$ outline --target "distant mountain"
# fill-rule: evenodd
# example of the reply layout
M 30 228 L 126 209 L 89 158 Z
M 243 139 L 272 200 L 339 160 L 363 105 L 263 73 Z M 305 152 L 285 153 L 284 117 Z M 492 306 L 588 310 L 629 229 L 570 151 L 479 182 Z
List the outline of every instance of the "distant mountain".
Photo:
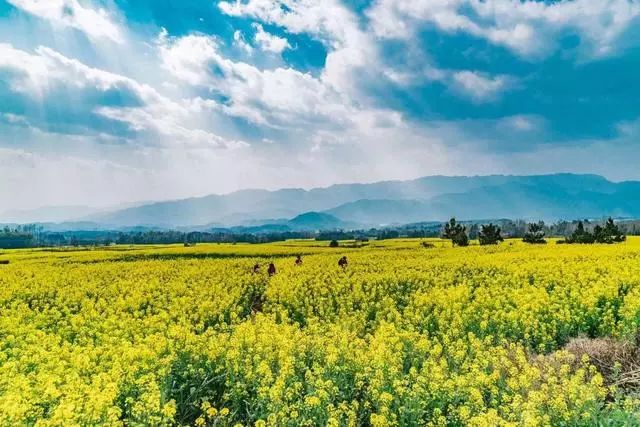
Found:
M 73 220 L 89 221 L 111 229 L 135 226 L 169 228 L 183 227 L 192 229 L 241 227 L 248 229 L 269 226 L 273 229 L 337 228 L 443 220 L 455 215 L 461 219 L 498 218 L 548 219 L 612 216 L 623 217 L 640 217 L 640 182 L 615 183 L 596 175 L 555 174 L 532 176 L 488 176 L 454 177 L 435 176 L 406 181 L 390 181 L 367 184 L 344 184 L 310 190 L 286 189 L 276 191 L 256 190 L 244 190 L 225 195 L 216 195 L 180 200 L 150 203 L 109 212 L 94 213 Z M 265 218 L 294 218 L 290 220 L 265 220 Z
M 434 211 L 428 201 L 413 200 L 365 199 L 341 205 L 325 212 L 339 218 L 353 222 L 373 226 L 378 225 L 403 224 L 439 218 L 434 218 Z
M 360 224 L 351 223 L 343 221 L 327 213 L 312 212 L 308 212 L 297 216 L 289 220 L 281 220 L 246 226 L 236 226 L 228 229 L 218 228 L 217 231 L 229 230 L 238 233 L 243 233 L 258 234 L 276 232 L 303 231 L 320 231 L 359 228 Z
M 367 224 L 402 224 L 427 220 L 443 221 L 453 216 L 465 220 L 485 218 L 541 219 L 549 220 L 585 218 L 597 218 L 605 216 L 636 218 L 640 217 L 640 183 L 625 183 L 599 187 L 604 192 L 584 191 L 578 186 L 559 185 L 549 182 L 514 183 L 495 186 L 479 187 L 464 192 L 438 195 L 425 201 L 413 200 L 362 200 L 341 205 L 326 212 L 342 219 Z
M 298 230 L 311 230 L 309 231 L 339 229 L 348 228 L 350 224 L 348 224 L 344 221 L 332 215 L 325 213 L 313 212 L 309 212 L 298 216 L 287 222 L 287 225 L 293 229 Z

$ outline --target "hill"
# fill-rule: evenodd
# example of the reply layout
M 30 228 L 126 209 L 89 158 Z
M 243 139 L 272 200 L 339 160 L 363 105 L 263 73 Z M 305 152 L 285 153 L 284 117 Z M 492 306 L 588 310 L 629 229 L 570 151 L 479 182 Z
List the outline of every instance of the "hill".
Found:
M 617 217 L 640 217 L 640 182 L 615 183 L 597 175 L 555 174 L 531 176 L 505 176 L 501 175 L 462 177 L 431 176 L 407 181 L 389 181 L 367 184 L 343 184 L 308 190 L 301 189 L 265 190 L 244 190 L 228 194 L 153 203 L 107 212 L 89 215 L 81 219 L 114 228 L 140 226 L 169 228 L 178 227 L 259 227 L 269 224 L 276 224 L 281 228 L 343 228 L 347 226 L 372 226 L 448 219 L 452 215 L 462 219 L 495 218 L 568 219 L 611 215 Z M 294 218 L 291 220 L 266 220 L 266 218 Z

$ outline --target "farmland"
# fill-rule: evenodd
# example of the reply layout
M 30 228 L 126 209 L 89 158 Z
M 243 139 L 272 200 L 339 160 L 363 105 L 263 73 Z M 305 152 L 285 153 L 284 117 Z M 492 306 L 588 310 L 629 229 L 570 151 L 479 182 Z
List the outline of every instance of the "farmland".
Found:
M 17 250 L 0 253 L 0 296 L 0 425 L 190 425 L 205 426 L 328 425 L 332 426 L 443 425 L 634 425 L 640 422 L 640 401 L 612 375 L 604 375 L 588 356 L 566 350 L 575 339 L 634 342 L 640 320 L 640 238 L 616 245 L 527 245 L 511 239 L 497 246 L 454 248 L 438 239 L 423 247 L 420 240 L 392 240 L 332 248 L 314 241 L 291 241 L 264 245 L 116 246 L 99 249 Z M 278 272 L 269 278 L 266 267 L 272 261 Z M 336 265 L 341 256 L 349 257 L 346 269 Z M 293 261 L 301 254 L 301 266 Z

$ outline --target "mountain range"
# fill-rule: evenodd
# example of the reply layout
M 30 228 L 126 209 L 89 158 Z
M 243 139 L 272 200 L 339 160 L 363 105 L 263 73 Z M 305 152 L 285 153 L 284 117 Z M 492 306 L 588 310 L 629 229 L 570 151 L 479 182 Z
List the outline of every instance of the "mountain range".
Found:
M 453 216 L 465 220 L 484 218 L 540 219 L 549 220 L 587 218 L 598 218 L 606 216 L 635 218 L 640 217 L 640 181 L 612 182 L 599 175 L 554 174 L 530 176 L 508 176 L 502 175 L 463 177 L 430 176 L 408 181 L 389 181 L 366 184 L 343 184 L 308 190 L 301 189 L 263 190 L 243 190 L 228 194 L 149 203 L 111 211 L 76 215 L 69 219 L 91 222 L 101 227 L 117 228 L 139 226 L 167 228 L 186 227 L 205 229 L 236 226 L 246 230 L 267 225 L 280 229 L 327 229 L 363 227 L 429 221 L 443 221 Z

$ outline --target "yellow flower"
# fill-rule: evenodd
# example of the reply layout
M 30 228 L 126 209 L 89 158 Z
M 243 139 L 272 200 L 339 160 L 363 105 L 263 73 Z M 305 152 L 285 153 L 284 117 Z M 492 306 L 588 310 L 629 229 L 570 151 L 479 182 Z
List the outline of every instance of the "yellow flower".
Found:
M 313 407 L 316 406 L 320 405 L 321 401 L 320 400 L 317 396 L 307 396 L 305 399 L 305 403 L 308 405 Z

